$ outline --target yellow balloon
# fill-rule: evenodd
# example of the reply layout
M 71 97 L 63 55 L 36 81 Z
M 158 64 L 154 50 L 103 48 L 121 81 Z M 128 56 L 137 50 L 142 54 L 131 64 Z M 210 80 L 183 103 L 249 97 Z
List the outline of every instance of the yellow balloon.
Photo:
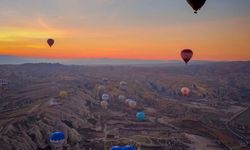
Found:
M 60 97 L 63 98 L 68 96 L 68 92 L 66 91 L 60 91 L 59 94 Z

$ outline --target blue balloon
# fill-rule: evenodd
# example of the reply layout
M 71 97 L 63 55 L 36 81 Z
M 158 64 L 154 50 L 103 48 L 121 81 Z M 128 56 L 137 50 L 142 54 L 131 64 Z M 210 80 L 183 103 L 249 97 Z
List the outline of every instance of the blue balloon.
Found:
M 113 146 L 109 149 L 112 150 L 135 150 L 134 146 L 126 145 L 128 146 Z
M 63 132 L 53 132 L 50 137 L 50 140 L 53 141 L 58 141 L 66 139 L 65 138 L 65 136 Z
M 145 119 L 145 113 L 143 112 L 137 112 L 136 115 L 136 117 L 138 121 L 144 121 Z
M 122 150 L 135 150 L 134 146 L 126 145 L 128 146 L 123 147 Z
M 119 146 L 113 146 L 109 149 L 112 150 L 121 150 L 123 149 Z

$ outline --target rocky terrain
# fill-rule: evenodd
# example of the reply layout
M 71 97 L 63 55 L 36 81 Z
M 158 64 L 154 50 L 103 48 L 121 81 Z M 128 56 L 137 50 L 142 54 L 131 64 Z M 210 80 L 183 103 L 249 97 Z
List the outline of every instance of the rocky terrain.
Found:
M 124 145 L 129 144 L 140 145 L 143 150 L 175 150 L 194 149 L 213 150 L 228 149 L 245 150 L 250 149 L 249 143 L 250 131 L 249 113 L 250 99 L 250 62 L 223 62 L 219 63 L 209 63 L 190 65 L 151 65 L 111 66 L 66 66 L 58 64 L 35 64 L 13 65 L 0 65 L 0 79 L 8 80 L 8 85 L 0 85 L 0 150 L 43 150 L 50 149 L 49 140 L 50 133 L 54 131 L 62 131 L 66 133 L 66 142 L 63 149 L 81 150 L 88 149 L 97 150 L 108 149 L 112 144 Z M 137 101 L 137 107 L 133 110 L 127 106 L 124 101 L 117 99 L 120 94 Z M 100 105 L 101 93 L 108 93 L 110 97 L 108 109 L 103 109 Z M 144 111 L 146 115 L 146 121 L 138 122 L 135 117 L 136 111 Z M 180 90 L 184 86 L 190 88 L 191 92 L 188 97 L 182 97 Z M 127 81 L 127 89 L 122 91 L 119 87 L 120 81 Z M 59 95 L 60 91 L 67 91 L 67 95 L 63 97 Z M 99 85 L 103 85 L 105 89 L 99 90 Z

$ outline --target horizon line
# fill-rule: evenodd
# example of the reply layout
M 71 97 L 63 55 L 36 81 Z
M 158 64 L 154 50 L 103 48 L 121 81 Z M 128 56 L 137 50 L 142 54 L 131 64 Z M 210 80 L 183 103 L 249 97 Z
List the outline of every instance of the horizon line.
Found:
M 0 53 L 0 57 L 14 57 L 18 58 L 33 59 L 39 59 L 56 60 L 82 60 L 86 59 L 93 60 L 120 60 L 143 61 L 166 61 L 164 62 L 171 61 L 182 61 L 182 59 L 150 59 L 136 58 L 130 59 L 132 58 L 118 58 L 100 57 L 78 57 L 80 58 L 67 57 L 61 58 L 63 57 L 51 57 L 33 56 L 15 55 L 7 55 L 3 54 L 2 56 Z M 236 60 L 238 59 L 233 60 L 227 59 L 229 60 L 217 60 L 199 59 L 192 59 L 192 61 L 197 61 L 214 62 L 243 62 L 250 61 L 250 59 L 246 60 Z

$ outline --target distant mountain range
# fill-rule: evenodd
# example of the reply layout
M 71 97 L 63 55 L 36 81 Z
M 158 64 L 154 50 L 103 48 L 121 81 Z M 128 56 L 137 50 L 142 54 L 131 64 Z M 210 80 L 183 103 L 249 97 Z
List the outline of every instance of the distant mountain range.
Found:
M 24 57 L 5 55 L 0 55 L 0 64 L 16 64 L 35 63 L 58 63 L 66 65 L 151 65 L 158 64 L 156 65 L 164 64 L 164 65 L 168 64 L 175 65 L 179 65 L 183 64 L 183 62 L 179 60 L 165 60 L 167 61 L 161 60 L 139 60 L 119 59 L 115 59 L 99 58 L 101 59 L 93 58 L 71 59 L 62 59 L 42 58 L 38 58 Z M 208 61 L 199 61 L 195 60 L 197 61 L 192 61 L 191 64 L 202 64 L 210 62 Z

